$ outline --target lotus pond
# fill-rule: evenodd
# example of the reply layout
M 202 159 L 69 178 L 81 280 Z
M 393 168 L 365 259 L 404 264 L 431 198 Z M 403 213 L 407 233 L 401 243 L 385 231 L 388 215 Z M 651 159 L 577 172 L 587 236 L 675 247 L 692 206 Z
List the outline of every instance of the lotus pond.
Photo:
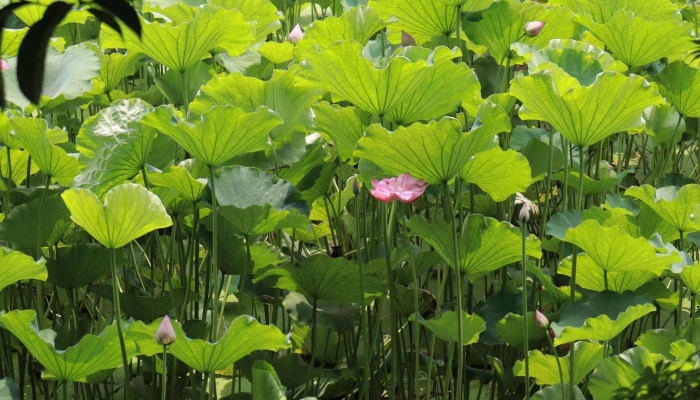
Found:
M 696 316 L 700 281 L 700 129 L 699 17 L 695 3 L 682 0 L 302 0 L 163 0 L 71 2 L 36 0 L 2 3 L 2 88 L 6 102 L 0 121 L 0 399 L 238 399 L 267 400 L 302 399 L 535 399 L 544 400 L 699 399 L 700 387 L 700 316 Z

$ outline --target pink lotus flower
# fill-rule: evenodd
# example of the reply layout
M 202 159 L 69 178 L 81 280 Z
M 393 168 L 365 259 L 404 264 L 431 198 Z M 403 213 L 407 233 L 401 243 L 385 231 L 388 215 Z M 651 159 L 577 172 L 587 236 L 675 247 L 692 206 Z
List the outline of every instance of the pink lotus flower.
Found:
M 4 60 L 0 60 L 0 71 L 4 71 L 8 69 L 9 68 L 9 64 Z
M 304 33 L 299 24 L 297 24 L 290 33 L 288 38 L 289 42 L 294 43 L 296 43 L 304 37 Z
M 537 36 L 541 31 L 546 23 L 539 21 L 529 21 L 525 26 L 525 31 L 528 36 L 533 37 Z
M 166 346 L 171 344 L 176 341 L 176 334 L 174 330 L 173 326 L 170 320 L 169 316 L 166 315 L 163 319 L 160 325 L 155 334 L 155 339 L 158 344 Z
M 427 185 L 423 180 L 417 180 L 408 173 L 405 173 L 393 178 L 385 178 L 380 181 L 373 179 L 371 193 L 376 199 L 382 202 L 388 203 L 396 199 L 404 203 L 411 203 L 421 196 L 425 192 Z

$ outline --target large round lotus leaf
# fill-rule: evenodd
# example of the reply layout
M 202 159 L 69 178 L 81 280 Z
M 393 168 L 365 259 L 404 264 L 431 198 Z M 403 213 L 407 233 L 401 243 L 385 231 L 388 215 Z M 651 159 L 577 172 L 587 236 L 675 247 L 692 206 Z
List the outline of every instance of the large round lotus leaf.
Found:
M 59 247 L 56 253 L 56 258 L 48 260 L 47 266 L 49 273 L 48 281 L 57 286 L 68 289 L 77 289 L 88 285 L 96 281 L 105 276 L 110 272 L 109 249 L 95 243 L 88 243 L 86 244 L 79 244 L 69 247 Z M 115 260 L 119 268 L 124 265 L 129 261 L 123 252 L 116 252 Z
M 195 158 L 211 167 L 221 165 L 235 157 L 247 153 L 262 150 L 268 147 L 269 135 L 271 130 L 283 122 L 277 114 L 265 107 L 259 107 L 253 112 L 247 112 L 235 106 L 226 105 L 213 107 L 204 112 L 199 120 L 195 124 L 175 118 L 175 110 L 170 106 L 163 106 L 156 108 L 155 112 L 145 115 L 140 123 L 155 129 L 169 136 Z
M 257 360 L 252 367 L 252 400 L 286 400 L 286 389 L 281 383 L 272 365 L 262 360 Z
M 549 354 L 545 354 L 538 350 L 530 351 L 528 356 L 530 372 L 530 377 L 534 378 L 537 384 L 542 386 L 547 385 L 554 385 L 560 383 L 568 384 L 570 376 L 570 356 L 558 357 L 562 372 L 561 379 L 559 373 L 559 368 L 557 362 L 557 357 Z M 590 372 L 594 370 L 599 363 L 603 361 L 604 357 L 604 348 L 602 344 L 591 342 L 578 342 L 574 345 L 575 355 L 575 382 L 582 382 Z M 517 360 L 514 366 L 513 372 L 515 376 L 525 376 L 525 370 L 523 361 Z
M 258 350 L 276 351 L 289 348 L 289 342 L 287 338 L 277 327 L 262 325 L 251 317 L 247 316 L 239 316 L 232 321 L 226 332 L 215 344 L 199 339 L 189 339 L 177 321 L 173 321 L 173 326 L 177 339 L 169 348 L 169 353 L 185 364 L 202 373 L 213 373 L 230 365 L 247 355 Z M 126 334 L 128 340 L 133 341 L 144 355 L 150 356 L 162 353 L 162 347 L 153 338 L 161 322 L 160 318 L 149 325 L 139 321 L 130 325 Z
M 667 222 L 673 226 L 677 231 L 687 233 L 700 229 L 700 225 L 693 221 L 692 215 L 694 214 L 695 208 L 700 202 L 700 185 L 694 184 L 686 185 L 681 188 L 670 186 L 655 189 L 652 185 L 635 186 L 628 189 L 624 194 L 640 200 L 648 206 L 657 214 Z
M 635 347 L 625 351 L 617 356 L 604 360 L 590 377 L 589 386 L 590 391 L 596 400 L 612 400 L 616 391 L 621 388 L 630 388 L 642 375 L 646 369 L 655 370 L 658 363 L 664 360 L 663 356 L 659 354 L 655 354 L 643 347 Z
M 332 302 L 342 304 L 360 303 L 363 295 L 370 300 L 382 296 L 386 291 L 386 284 L 372 274 L 363 269 L 361 273 L 357 264 L 344 258 L 332 258 L 324 254 L 318 254 L 304 260 L 299 265 L 287 264 L 279 268 L 272 268 L 255 277 L 254 283 L 271 276 L 277 276 L 276 287 L 300 293 L 313 300 Z M 360 272 L 362 275 L 364 294 L 360 291 Z
M 190 20 L 179 24 L 175 26 L 156 22 L 149 22 L 141 19 L 142 33 L 140 38 L 128 28 L 122 28 L 123 36 L 104 23 L 100 32 L 100 43 L 103 48 L 125 48 L 130 51 L 139 52 L 150 57 L 171 69 L 183 72 L 201 60 L 210 56 L 210 51 L 220 47 L 232 56 L 236 56 L 244 52 L 254 41 L 254 25 L 244 20 L 242 13 L 236 10 L 228 10 L 212 5 L 205 5 L 198 8 L 194 17 Z
M 700 116 L 700 99 L 695 95 L 700 89 L 700 69 L 690 66 L 681 61 L 675 61 L 666 66 L 654 79 L 659 83 L 661 92 L 668 100 L 683 116 L 690 117 L 696 117 Z M 679 131 L 684 133 L 684 130 Z
M 589 14 L 595 22 L 606 23 L 613 15 L 615 11 L 622 9 L 633 12 L 637 16 L 652 21 L 670 21 L 681 22 L 681 16 L 677 5 L 671 2 L 664 0 L 609 0 L 605 1 L 595 0 L 550 0 L 550 4 L 564 5 L 578 14 Z
M 169 137 L 157 133 L 155 129 L 139 123 L 143 117 L 153 111 L 153 107 L 139 99 L 117 101 L 85 121 L 77 137 L 77 148 L 86 167 L 76 179 L 74 186 L 92 190 L 99 195 L 139 174 L 147 164 L 157 167 L 161 167 L 167 164 L 175 154 L 175 144 Z
M 650 298 L 636 295 L 632 292 L 618 293 L 607 291 L 598 293 L 588 300 L 576 302 L 563 309 L 559 321 L 550 324 L 557 336 L 553 342 L 556 346 L 581 340 L 595 340 L 607 342 L 611 341 L 636 320 L 656 310 Z
M 48 329 L 40 331 L 35 324 L 36 312 L 32 310 L 18 310 L 7 313 L 0 311 L 0 326 L 12 333 L 28 349 L 31 355 L 46 369 L 42 378 L 60 380 L 66 382 L 85 381 L 86 377 L 100 371 L 117 367 L 122 365 L 121 352 L 116 325 L 110 325 L 98 336 L 90 334 L 84 336 L 76 345 L 62 350 L 56 349 L 54 342 L 57 335 L 55 331 Z M 134 342 L 126 340 L 126 351 L 129 358 L 141 355 Z
M 436 318 L 432 318 L 428 320 L 419 315 L 418 322 L 433 333 L 439 338 L 445 342 L 456 343 L 460 343 L 458 326 L 459 326 L 457 313 L 453 311 L 448 311 Z M 477 342 L 480 334 L 486 330 L 486 325 L 483 319 L 477 315 L 473 315 L 463 312 L 462 321 L 462 337 L 461 344 L 464 346 Z M 415 321 L 416 315 L 414 314 L 409 317 L 409 321 Z
M 45 261 L 43 258 L 38 261 L 18 251 L 15 251 L 5 247 L 0 247 L 0 290 L 1 290 L 19 281 L 33 279 L 43 281 L 47 279 L 48 273 L 45 265 Z
M 83 228 L 99 242 L 106 247 L 114 249 L 121 247 L 151 231 L 171 226 L 172 222 L 159 198 L 142 186 L 135 184 L 125 184 L 115 187 L 106 193 L 103 202 L 93 193 L 85 189 L 69 189 L 61 195 L 72 215 L 71 219 Z
M 410 229 L 433 247 L 449 265 L 454 267 L 458 265 L 467 275 L 471 282 L 475 282 L 480 277 L 505 265 L 522 260 L 522 235 L 521 230 L 506 222 L 500 222 L 492 218 L 487 218 L 478 214 L 472 214 L 468 216 L 459 239 L 460 260 L 456 262 L 451 230 L 450 225 L 443 221 L 428 222 L 423 216 L 415 216 L 406 224 Z M 542 256 L 538 239 L 531 235 L 526 240 L 526 251 L 528 256 L 538 258 Z
M 539 66 L 540 70 L 523 77 L 517 77 L 513 80 L 510 93 L 523 102 L 519 114 L 522 119 L 546 121 L 550 124 L 574 145 L 584 147 L 594 144 L 615 133 L 627 130 L 638 131 L 643 129 L 645 123 L 641 114 L 648 106 L 657 106 L 663 104 L 663 98 L 643 77 L 634 75 L 627 76 L 614 72 L 604 72 L 597 75 L 595 81 L 588 85 L 584 85 L 553 63 L 548 62 Z M 605 114 L 596 111 L 605 108 Z
M 8 240 L 18 248 L 34 254 L 37 248 L 58 245 L 64 234 L 71 225 L 70 213 L 61 196 L 55 195 L 50 197 L 35 199 L 30 202 L 14 207 L 0 224 L 0 238 Z

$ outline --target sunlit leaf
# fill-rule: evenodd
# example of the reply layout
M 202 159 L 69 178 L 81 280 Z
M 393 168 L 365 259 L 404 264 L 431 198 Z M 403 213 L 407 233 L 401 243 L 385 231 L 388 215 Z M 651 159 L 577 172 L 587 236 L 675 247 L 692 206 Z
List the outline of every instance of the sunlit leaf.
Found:
M 467 217 L 459 239 L 460 253 L 459 265 L 471 281 L 475 282 L 478 278 L 505 265 L 522 260 L 522 235 L 519 229 L 506 222 L 500 222 L 492 218 L 487 218 L 478 214 L 472 214 Z M 430 223 L 422 216 L 414 216 L 406 225 L 434 248 L 451 267 L 456 265 L 450 225 L 441 220 Z M 529 256 L 536 258 L 542 257 L 539 242 L 535 237 L 531 236 L 526 239 L 526 251 Z
M 657 189 L 650 185 L 636 186 L 629 188 L 625 193 L 626 195 L 640 200 L 648 206 L 662 218 L 680 232 L 688 233 L 700 229 L 699 225 L 692 222 L 691 215 L 694 213 L 696 205 L 700 204 L 700 185 L 693 184 L 691 185 L 686 185 L 681 188 L 670 186 Z
M 71 219 L 83 228 L 99 242 L 105 246 L 112 249 L 121 247 L 153 230 L 167 227 L 172 225 L 172 221 L 158 197 L 140 185 L 128 183 L 114 187 L 105 194 L 103 202 L 93 193 L 85 189 L 70 189 L 61 194 L 72 215 Z
M 38 261 L 18 251 L 15 251 L 5 247 L 0 247 L 0 290 L 20 281 L 32 279 L 43 281 L 47 280 L 48 274 L 45 264 L 45 260 L 43 258 Z
M 418 322 L 442 340 L 451 343 L 459 343 L 458 317 L 455 311 L 448 311 L 436 318 L 425 320 L 420 314 L 418 317 Z M 484 320 L 476 314 L 470 315 L 463 311 L 462 322 L 462 337 L 461 344 L 464 346 L 475 343 L 479 340 L 479 334 L 487 329 Z M 409 321 L 415 321 L 416 315 L 414 314 L 409 317 Z
M 675 61 L 666 66 L 654 79 L 660 86 L 660 91 L 675 108 L 679 112 L 684 116 L 689 117 L 700 117 L 700 99 L 695 95 L 700 89 L 700 71 L 696 68 L 688 65 L 681 61 Z M 680 130 L 681 134 L 685 130 Z
M 213 373 L 234 363 L 250 353 L 260 350 L 275 351 L 290 348 L 289 342 L 285 335 L 275 326 L 262 325 L 250 316 L 239 316 L 232 321 L 226 332 L 215 344 L 199 339 L 189 339 L 178 322 L 173 321 L 173 327 L 177 337 L 176 342 L 169 346 L 169 352 L 179 360 L 197 371 L 205 373 Z M 153 338 L 162 320 L 157 320 L 146 326 L 141 322 L 136 322 L 130 326 L 126 335 L 128 339 L 133 340 L 141 352 L 147 355 L 154 355 L 162 352 L 162 348 Z
M 503 201 L 517 192 L 524 192 L 528 188 L 532 181 L 530 166 L 527 159 L 521 154 L 513 150 L 502 151 L 499 146 L 494 148 L 478 153 L 469 161 L 465 164 L 461 172 L 461 176 L 464 182 L 476 184 L 481 189 L 491 196 L 496 201 Z
M 530 377 L 535 378 L 537 385 L 553 385 L 559 383 L 568 383 L 570 376 L 570 356 L 556 357 L 554 355 L 544 354 L 538 350 L 534 350 L 528 354 L 530 373 Z M 586 377 L 604 358 L 604 348 L 601 344 L 589 342 L 577 342 L 575 345 L 575 382 L 582 382 Z M 515 376 L 525 376 L 525 370 L 523 361 L 519 360 L 515 362 L 513 372 Z M 560 363 L 562 374 L 560 379 L 558 362 Z
M 631 388 L 634 383 L 638 380 L 647 369 L 655 370 L 657 364 L 665 359 L 662 355 L 652 353 L 643 347 L 634 347 L 623 352 L 615 357 L 609 358 L 600 363 L 595 372 L 591 375 L 589 386 L 591 394 L 598 400 L 612 400 L 616 391 L 621 388 Z
M 282 123 L 281 118 L 266 107 L 260 106 L 253 112 L 247 112 L 240 108 L 233 106 L 227 105 L 212 108 L 204 112 L 198 122 L 192 123 L 177 119 L 173 108 L 169 106 L 163 106 L 156 108 L 154 112 L 143 117 L 141 124 L 155 129 L 169 136 L 193 156 L 209 166 L 219 166 L 237 156 L 246 153 L 263 150 L 268 146 L 268 136 L 271 130 Z

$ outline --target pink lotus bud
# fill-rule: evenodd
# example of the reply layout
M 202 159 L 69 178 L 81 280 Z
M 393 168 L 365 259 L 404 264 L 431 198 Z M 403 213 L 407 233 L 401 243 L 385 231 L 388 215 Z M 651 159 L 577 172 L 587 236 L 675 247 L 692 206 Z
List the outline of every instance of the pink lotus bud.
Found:
M 529 221 L 532 210 L 530 205 L 529 202 L 525 202 L 522 206 L 519 213 L 519 217 L 518 219 L 519 221 L 527 223 Z
M 304 37 L 304 33 L 299 24 L 297 24 L 290 33 L 288 38 L 289 42 L 294 43 L 296 43 Z
M 0 71 L 4 71 L 8 69 L 9 68 L 9 64 L 4 60 L 0 60 Z
M 545 315 L 543 314 L 538 310 L 536 310 L 535 313 L 535 318 L 536 322 L 540 328 L 548 328 L 549 326 L 549 321 Z
M 532 22 L 528 22 L 525 26 L 525 31 L 528 36 L 533 37 L 537 36 L 541 31 L 546 23 L 539 21 L 530 21 Z
M 158 344 L 163 345 L 170 345 L 176 341 L 176 334 L 174 330 L 173 326 L 168 315 L 166 315 L 163 319 L 160 325 L 155 334 L 155 339 Z
M 415 38 L 411 35 L 405 31 L 402 31 L 401 43 L 403 48 L 404 47 L 415 46 L 416 44 Z

